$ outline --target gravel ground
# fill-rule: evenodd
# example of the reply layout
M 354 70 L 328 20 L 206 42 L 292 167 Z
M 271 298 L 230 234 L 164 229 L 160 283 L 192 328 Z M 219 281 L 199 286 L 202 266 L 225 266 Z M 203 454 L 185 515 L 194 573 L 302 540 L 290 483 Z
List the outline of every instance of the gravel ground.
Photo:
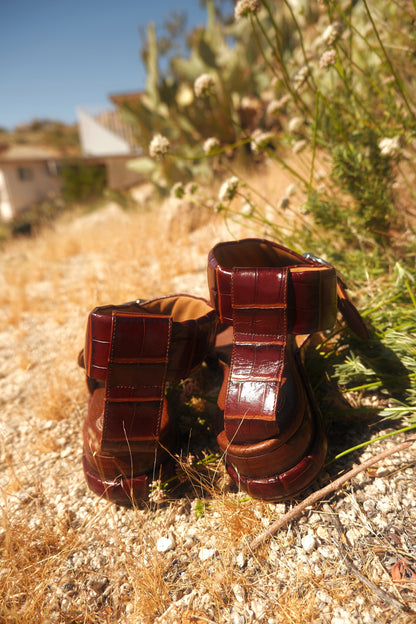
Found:
M 196 225 L 191 218 L 177 220 L 176 206 L 161 214 L 157 224 L 145 214 L 125 213 L 111 205 L 100 211 L 60 225 L 36 239 L 13 241 L 0 250 L 0 287 L 3 312 L 0 327 L 0 429 L 1 451 L 0 477 L 1 507 L 0 620 L 6 622 L 119 622 L 123 624 L 215 622 L 219 624 L 302 622 L 345 624 L 416 621 L 416 549 L 415 446 L 389 457 L 307 511 L 251 553 L 248 543 L 300 500 L 273 504 L 248 499 L 230 484 L 220 460 L 192 472 L 190 479 L 160 504 L 153 503 L 134 509 L 121 508 L 94 497 L 85 485 L 81 464 L 81 428 L 88 398 L 83 373 L 76 365 L 77 354 L 83 343 L 87 312 L 96 305 L 181 291 L 206 296 L 205 273 L 206 253 L 215 241 L 231 237 L 216 219 Z M 352 413 L 348 421 L 328 423 L 330 454 L 381 433 Z M 313 488 L 326 483 L 350 467 L 405 439 L 398 436 L 350 455 L 330 465 Z M 208 425 L 195 426 L 191 443 L 198 457 L 218 452 Z M 149 232 L 165 233 L 166 242 L 149 240 Z

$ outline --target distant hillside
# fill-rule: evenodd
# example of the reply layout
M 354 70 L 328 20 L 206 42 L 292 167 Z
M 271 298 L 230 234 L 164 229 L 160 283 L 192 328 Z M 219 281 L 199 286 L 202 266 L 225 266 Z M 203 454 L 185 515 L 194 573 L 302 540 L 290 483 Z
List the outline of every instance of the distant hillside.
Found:
M 80 145 L 77 124 L 67 125 L 62 122 L 53 120 L 40 120 L 36 119 L 27 124 L 20 124 L 10 131 L 4 128 L 0 128 L 0 146 L 23 145 L 34 145 L 54 148 L 64 155 L 71 155 L 76 156 L 80 154 Z

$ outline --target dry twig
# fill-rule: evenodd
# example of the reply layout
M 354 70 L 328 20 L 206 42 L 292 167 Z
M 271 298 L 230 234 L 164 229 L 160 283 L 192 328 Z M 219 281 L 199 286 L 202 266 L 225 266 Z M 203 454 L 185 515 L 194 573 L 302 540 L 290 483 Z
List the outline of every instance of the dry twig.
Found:
M 343 542 L 346 539 L 342 525 L 338 516 L 327 503 L 324 508 L 328 513 L 329 519 L 337 531 L 340 537 L 339 543 L 337 541 L 337 546 L 342 555 L 344 563 L 350 572 L 369 589 L 377 595 L 383 602 L 403 611 L 408 612 L 409 610 L 408 606 L 395 598 L 389 593 L 380 588 L 367 578 L 354 564 L 348 554 Z
M 268 527 L 268 529 L 252 540 L 248 547 L 252 552 L 282 528 L 298 517 L 309 507 L 325 496 L 334 492 L 358 474 L 369 467 L 391 455 L 406 449 L 412 445 L 416 440 L 416 438 L 411 438 L 406 441 L 382 452 L 362 463 L 324 487 L 318 490 L 313 493 Z

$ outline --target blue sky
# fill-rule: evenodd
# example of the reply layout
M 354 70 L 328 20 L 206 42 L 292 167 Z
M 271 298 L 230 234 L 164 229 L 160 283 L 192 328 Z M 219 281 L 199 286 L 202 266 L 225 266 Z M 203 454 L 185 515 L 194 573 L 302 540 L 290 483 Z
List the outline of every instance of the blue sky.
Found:
M 162 26 L 165 18 L 175 12 L 187 12 L 187 27 L 205 23 L 205 9 L 200 8 L 198 0 L 56 0 L 0 0 L 0 126 L 10 128 L 33 119 L 58 119 L 70 124 L 76 121 L 76 108 L 80 106 L 101 110 L 108 106 L 108 94 L 142 89 L 145 83 L 145 70 L 140 57 L 141 40 L 138 31 L 152 21 L 158 26 Z

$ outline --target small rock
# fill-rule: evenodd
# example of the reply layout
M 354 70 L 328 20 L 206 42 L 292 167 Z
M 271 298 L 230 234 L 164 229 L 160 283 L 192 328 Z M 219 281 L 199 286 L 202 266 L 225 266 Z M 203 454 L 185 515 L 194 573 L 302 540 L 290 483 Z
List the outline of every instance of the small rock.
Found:
M 318 526 L 316 530 L 316 533 L 319 538 L 325 540 L 329 540 L 330 536 L 330 534 L 327 528 L 322 526 Z
M 384 494 L 385 494 L 387 489 L 386 484 L 384 480 L 380 478 L 376 478 L 373 482 L 374 487 L 376 488 L 379 493 Z
M 172 549 L 175 548 L 175 540 L 173 536 L 174 535 L 171 535 L 167 537 L 160 537 L 157 541 L 156 547 L 158 552 L 162 553 L 167 552 Z
M 215 555 L 216 550 L 212 548 L 201 548 L 199 552 L 199 558 L 202 562 L 207 560 L 211 558 Z
M 266 611 L 266 605 L 264 601 L 259 599 L 253 599 L 251 602 L 251 609 L 258 621 L 259 620 L 265 615 Z
M 237 611 L 233 610 L 231 614 L 231 623 L 234 624 L 245 624 L 246 621 L 245 616 Z
M 387 497 L 382 497 L 379 501 L 378 499 L 376 506 L 378 511 L 385 513 L 393 512 L 395 509 L 394 503 Z
M 360 530 L 354 527 L 346 532 L 346 536 L 351 545 L 354 546 L 357 540 L 360 536 L 361 534 Z
M 245 557 L 243 553 L 241 552 L 237 555 L 236 560 L 237 565 L 239 568 L 243 568 L 245 564 Z
M 301 541 L 302 545 L 303 548 L 306 553 L 310 553 L 315 549 L 316 545 L 316 541 L 314 536 L 310 534 L 308 534 L 303 537 Z
M 367 513 L 371 513 L 375 511 L 375 504 L 374 500 L 370 499 L 366 499 L 363 503 L 363 510 Z
M 244 589 L 241 585 L 237 584 L 235 584 L 232 589 L 237 602 L 243 603 L 245 600 L 245 593 Z

